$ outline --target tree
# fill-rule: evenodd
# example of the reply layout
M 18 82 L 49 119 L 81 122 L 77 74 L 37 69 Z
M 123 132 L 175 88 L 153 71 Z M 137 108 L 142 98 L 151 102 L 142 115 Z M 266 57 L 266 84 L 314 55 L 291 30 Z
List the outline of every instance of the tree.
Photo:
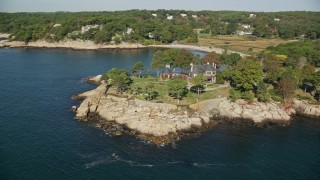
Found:
M 283 96 L 285 104 L 293 95 L 297 87 L 294 78 L 288 75 L 284 75 L 286 76 L 282 77 L 278 84 L 278 86 L 277 88 L 281 95 Z
M 93 39 L 95 42 L 96 43 L 103 43 L 110 42 L 112 39 L 112 34 L 113 36 L 112 32 L 108 31 L 104 29 L 100 31 L 97 31 L 94 35 Z
M 121 38 L 117 36 L 114 38 L 114 41 L 117 46 L 118 45 L 121 43 Z
M 275 60 L 269 59 L 268 59 L 263 62 L 263 68 L 266 73 L 266 75 L 265 80 L 269 83 L 276 84 L 280 78 L 284 70 L 280 62 Z
M 194 61 L 194 57 L 192 53 L 190 51 L 183 49 L 181 50 L 177 50 L 173 56 L 174 60 L 173 58 L 173 66 L 178 67 L 187 67 Z
M 227 50 L 228 49 L 225 49 L 220 57 L 220 59 L 221 63 L 231 66 L 237 65 L 235 64 L 242 58 L 240 54 L 236 53 L 233 53 L 229 54 Z
M 186 87 L 187 86 L 187 82 L 186 81 L 179 78 L 175 78 L 168 81 L 168 85 L 169 91 L 168 89 L 169 95 L 169 96 L 174 97 L 176 99 L 178 99 L 178 103 L 180 103 L 180 100 L 184 98 L 182 97 L 185 97 L 188 91 Z
M 310 65 L 307 65 L 303 67 L 300 71 L 300 81 L 302 81 L 311 75 L 315 72 L 315 68 L 314 67 Z
M 141 87 L 137 85 L 135 85 L 130 88 L 130 93 L 134 95 L 139 95 L 143 92 Z
M 262 80 L 262 76 L 263 74 L 261 65 L 258 61 L 247 59 L 249 60 L 240 60 L 234 68 L 231 77 L 232 81 L 231 82 L 236 88 L 243 91 L 247 91 L 251 90 Z
M 230 62 L 229 62 L 232 66 L 237 64 L 238 61 L 242 59 L 240 58 L 242 58 L 240 54 L 236 53 L 232 53 L 228 55 L 228 58 Z
M 202 62 L 204 63 L 208 63 L 213 64 L 211 63 L 220 64 L 220 55 L 213 51 L 208 53 L 202 58 Z
M 204 89 L 204 85 L 206 81 L 205 76 L 204 78 L 203 74 L 199 74 L 191 80 L 191 83 L 194 85 L 191 87 L 191 91 L 194 92 L 196 92 L 198 94 L 197 101 L 198 103 L 200 94 L 205 88 Z
M 123 93 L 129 86 L 132 82 L 130 75 L 128 71 L 124 69 L 113 68 L 105 74 L 102 78 L 103 79 L 108 81 L 112 86 L 116 86 L 118 95 L 119 94 L 123 94 Z
M 158 77 L 159 75 L 159 69 L 164 68 L 165 66 L 165 65 L 162 59 L 163 59 L 163 51 L 159 50 L 154 53 L 151 65 L 151 68 L 156 69 L 158 69 L 157 74 Z
M 189 38 L 187 40 L 188 43 L 198 43 L 198 36 L 196 32 L 192 32 L 189 36 Z
M 257 90 L 257 96 L 258 100 L 263 102 L 267 102 L 269 101 L 271 97 L 269 93 L 268 94 L 268 90 L 266 84 L 262 81 L 258 83 Z
M 152 99 L 156 99 L 159 94 L 159 92 L 155 90 L 155 89 L 154 85 L 150 83 L 151 84 L 148 84 L 145 88 L 145 92 L 146 94 L 145 99 L 149 101 L 154 100 Z
M 304 83 L 311 83 L 313 87 L 313 89 L 311 93 L 313 96 L 316 90 L 320 90 L 320 71 L 318 71 L 310 75 L 306 78 L 304 79 Z
M 144 66 L 142 62 L 140 61 L 139 61 L 135 63 L 131 70 L 134 75 L 139 76 L 140 79 L 141 74 L 144 69 Z
M 234 102 L 236 101 L 236 100 L 241 98 L 242 96 L 241 92 L 233 88 L 232 87 L 229 91 L 229 97 L 233 103 Z

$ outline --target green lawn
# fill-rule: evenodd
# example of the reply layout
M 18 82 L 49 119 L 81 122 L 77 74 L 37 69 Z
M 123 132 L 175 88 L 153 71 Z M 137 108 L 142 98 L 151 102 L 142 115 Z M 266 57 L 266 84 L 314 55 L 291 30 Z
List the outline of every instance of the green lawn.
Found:
M 152 102 L 158 102 L 160 101 L 166 103 L 174 104 L 178 104 L 178 100 L 173 98 L 168 95 L 168 90 L 167 81 L 162 81 L 157 78 L 152 77 L 146 78 L 139 78 L 133 77 L 133 82 L 132 86 L 138 86 L 144 89 L 148 84 L 152 84 L 157 91 L 159 92 L 159 96 L 154 100 Z M 199 101 L 201 101 L 214 98 L 223 97 L 227 97 L 229 93 L 229 87 L 224 87 L 226 88 L 220 88 L 215 90 L 202 93 L 199 98 Z M 197 102 L 197 99 L 198 95 L 191 92 L 188 92 L 187 96 L 181 100 L 179 105 L 189 105 Z M 138 98 L 139 99 L 144 100 L 144 96 L 142 94 L 140 95 L 135 95 L 134 98 Z M 212 85 L 215 86 L 217 85 Z

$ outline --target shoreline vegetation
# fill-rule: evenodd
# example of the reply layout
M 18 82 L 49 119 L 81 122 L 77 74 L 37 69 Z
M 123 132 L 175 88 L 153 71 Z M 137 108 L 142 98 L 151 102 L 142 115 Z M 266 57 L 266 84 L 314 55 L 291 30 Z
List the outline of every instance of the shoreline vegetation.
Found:
M 118 95 L 111 90 L 108 90 L 105 82 L 101 80 L 102 74 L 92 78 L 87 78 L 87 82 L 97 84 L 98 88 L 73 96 L 74 99 L 83 100 L 78 107 L 75 106 L 71 108 L 76 114 L 76 119 L 83 121 L 91 121 L 95 123 L 96 127 L 100 128 L 116 136 L 125 134 L 134 135 L 142 139 L 155 144 L 162 145 L 167 144 L 180 139 L 186 136 L 196 135 L 215 126 L 220 123 L 228 122 L 252 125 L 263 127 L 276 124 L 284 126 L 290 124 L 291 118 L 297 114 L 303 116 L 314 118 L 320 118 L 320 106 L 308 104 L 307 102 L 294 99 L 292 103 L 292 109 L 281 104 L 273 102 L 267 103 L 256 102 L 254 103 L 249 103 L 243 100 L 231 101 L 225 97 L 210 99 L 192 104 L 183 109 L 177 105 L 172 104 L 151 102 L 137 99 L 129 95 Z

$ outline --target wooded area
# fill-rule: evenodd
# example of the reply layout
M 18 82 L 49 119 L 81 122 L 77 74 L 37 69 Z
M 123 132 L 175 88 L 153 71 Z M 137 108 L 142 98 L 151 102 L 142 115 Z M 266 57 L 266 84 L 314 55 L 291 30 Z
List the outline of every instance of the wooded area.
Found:
M 154 11 L 144 10 L 130 10 L 128 11 L 102 12 L 66 12 L 44 13 L 0 13 L 0 32 L 12 34 L 13 39 L 27 42 L 42 39 L 49 41 L 58 41 L 67 38 L 74 39 L 93 40 L 98 43 L 109 43 L 112 39 L 115 44 L 124 41 L 129 42 L 152 43 L 156 42 L 169 43 L 182 40 L 191 43 L 197 42 L 198 33 L 208 34 L 209 36 L 216 35 L 220 35 L 239 34 L 243 33 L 258 37 L 267 38 L 277 38 L 277 37 L 289 39 L 297 38 L 320 39 L 320 33 L 319 12 L 259 12 L 255 13 L 232 11 L 195 11 L 173 10 L 158 10 Z

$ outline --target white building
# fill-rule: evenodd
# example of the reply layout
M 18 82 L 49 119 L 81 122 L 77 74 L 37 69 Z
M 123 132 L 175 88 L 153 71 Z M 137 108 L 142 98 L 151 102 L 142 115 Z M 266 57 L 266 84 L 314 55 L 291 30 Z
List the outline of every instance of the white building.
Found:
M 90 25 L 82 26 L 81 28 L 81 32 L 82 34 L 90 30 L 91 29 L 95 29 L 100 28 L 100 25 L 94 24 L 96 25 Z
M 251 28 L 251 25 L 245 24 L 241 24 L 241 25 L 244 29 L 248 29 Z
M 236 34 L 241 36 L 248 35 L 252 35 L 252 32 L 250 31 L 245 32 L 247 31 L 238 31 L 237 29 Z
M 126 34 L 129 35 L 134 32 L 132 28 L 127 28 Z
M 154 35 L 150 32 L 149 31 L 148 35 L 150 39 L 153 39 L 154 37 Z
M 56 27 L 60 27 L 62 25 L 60 24 L 54 24 L 53 27 L 55 28 Z
M 198 18 L 198 16 L 196 15 L 192 15 L 192 18 Z
M 255 14 L 249 14 L 249 18 L 256 18 L 257 15 Z
M 274 18 L 274 21 L 280 21 L 280 19 L 278 18 Z
M 187 17 L 187 14 L 180 14 L 182 18 L 183 17 Z
M 167 18 L 168 20 L 172 20 L 173 18 L 173 16 L 172 15 L 168 15 Z
M 153 13 L 152 15 L 153 17 L 157 17 L 157 14 Z

